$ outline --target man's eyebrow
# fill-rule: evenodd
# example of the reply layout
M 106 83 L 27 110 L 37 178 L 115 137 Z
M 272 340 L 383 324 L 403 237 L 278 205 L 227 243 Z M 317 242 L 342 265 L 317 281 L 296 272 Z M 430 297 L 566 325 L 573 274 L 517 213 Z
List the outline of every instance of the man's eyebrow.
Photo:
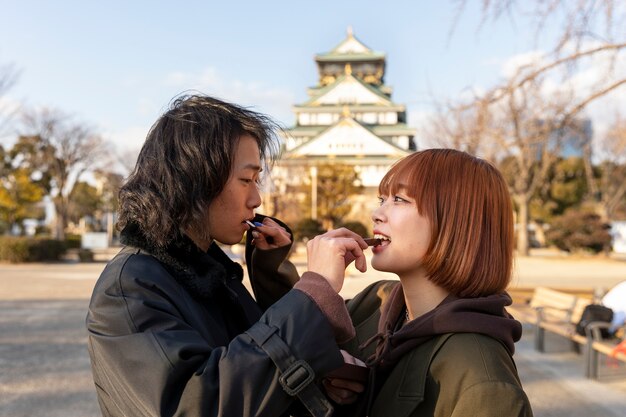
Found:
M 251 170 L 259 172 L 263 172 L 262 167 L 256 164 L 247 164 L 243 166 L 242 165 L 241 169 L 246 170 Z

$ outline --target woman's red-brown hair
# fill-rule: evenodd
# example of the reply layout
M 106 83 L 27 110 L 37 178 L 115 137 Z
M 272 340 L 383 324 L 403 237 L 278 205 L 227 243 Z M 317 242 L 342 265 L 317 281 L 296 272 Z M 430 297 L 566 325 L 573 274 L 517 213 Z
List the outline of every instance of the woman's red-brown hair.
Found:
M 379 191 L 382 196 L 396 194 L 401 184 L 406 187 L 405 192 L 416 201 L 418 212 L 429 219 L 432 232 L 431 242 L 422 263 L 431 281 L 458 297 L 477 297 L 504 291 L 510 282 L 512 270 L 514 239 L 512 202 L 506 183 L 500 172 L 490 163 L 467 153 L 451 149 L 428 149 L 411 154 L 397 162 L 380 182 Z

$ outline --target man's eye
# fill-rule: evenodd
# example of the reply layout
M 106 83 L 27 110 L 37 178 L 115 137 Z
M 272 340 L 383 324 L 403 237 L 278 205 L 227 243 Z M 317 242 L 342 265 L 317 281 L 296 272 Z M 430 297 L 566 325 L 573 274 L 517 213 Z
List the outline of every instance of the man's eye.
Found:
M 241 178 L 240 180 L 245 183 L 247 184 L 250 183 L 251 183 L 255 180 L 246 178 Z

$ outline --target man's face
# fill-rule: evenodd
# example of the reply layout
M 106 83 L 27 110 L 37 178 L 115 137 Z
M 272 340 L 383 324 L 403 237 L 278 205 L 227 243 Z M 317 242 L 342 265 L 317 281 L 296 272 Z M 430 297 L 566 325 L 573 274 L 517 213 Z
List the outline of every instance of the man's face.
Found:
M 249 227 L 244 221 L 252 220 L 254 216 L 254 211 L 262 202 L 258 187 L 258 182 L 261 170 L 260 157 L 260 151 L 255 139 L 249 135 L 243 135 L 239 139 L 230 176 L 223 190 L 209 205 L 208 212 L 209 233 L 212 239 L 225 244 L 235 244 L 241 241 L 244 233 Z

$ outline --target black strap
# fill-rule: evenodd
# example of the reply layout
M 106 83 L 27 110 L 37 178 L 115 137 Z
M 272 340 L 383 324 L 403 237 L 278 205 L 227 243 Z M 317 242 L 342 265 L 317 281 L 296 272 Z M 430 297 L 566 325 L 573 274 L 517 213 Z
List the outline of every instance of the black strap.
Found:
M 314 417 L 330 417 L 333 413 L 333 407 L 314 382 L 315 373 L 308 363 L 303 360 L 298 360 L 293 356 L 289 347 L 277 333 L 278 329 L 262 323 L 257 323 L 246 332 L 267 354 L 275 364 L 281 373 L 279 381 L 286 393 L 291 396 L 297 396 L 303 404 Z

